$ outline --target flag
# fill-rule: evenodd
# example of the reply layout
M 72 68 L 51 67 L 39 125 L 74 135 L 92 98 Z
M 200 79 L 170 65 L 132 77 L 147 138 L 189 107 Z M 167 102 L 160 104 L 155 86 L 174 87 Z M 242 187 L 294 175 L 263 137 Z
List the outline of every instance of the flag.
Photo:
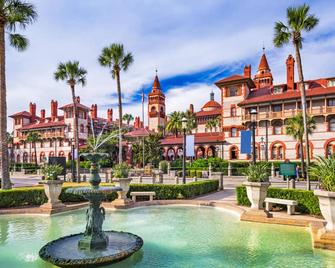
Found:
M 241 147 L 240 149 L 241 153 L 251 154 L 251 131 L 249 130 L 243 130 L 245 131 L 241 131 Z
M 142 89 L 142 102 L 143 104 L 145 99 L 144 94 L 144 89 Z

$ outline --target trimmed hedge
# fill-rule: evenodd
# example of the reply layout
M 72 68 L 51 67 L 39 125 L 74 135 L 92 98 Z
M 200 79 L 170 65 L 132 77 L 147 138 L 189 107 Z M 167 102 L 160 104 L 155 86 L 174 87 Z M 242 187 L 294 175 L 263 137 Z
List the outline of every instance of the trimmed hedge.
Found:
M 36 206 L 41 205 L 47 201 L 47 198 L 44 192 L 44 187 L 31 187 L 29 188 L 16 188 L 9 190 L 0 190 L 0 208 L 6 208 L 23 206 L 32 205 Z M 78 202 L 82 202 L 87 201 L 81 196 L 80 196 L 64 192 L 69 188 L 74 188 L 72 187 L 63 187 L 60 197 L 59 197 L 62 202 L 67 203 Z M 111 201 L 117 198 L 117 193 L 116 192 L 106 195 L 106 201 Z M 82 187 L 81 185 L 77 187 Z
M 137 191 L 154 191 L 156 194 L 155 198 L 160 200 L 165 199 L 186 199 L 195 197 L 204 194 L 212 192 L 217 190 L 219 185 L 219 180 L 207 180 L 205 181 L 201 181 L 178 185 L 151 184 L 131 184 L 128 196 L 130 192 Z
M 267 197 L 285 199 L 296 200 L 298 203 L 296 210 L 303 213 L 314 215 L 321 215 L 318 198 L 314 195 L 313 191 L 290 189 L 276 188 L 270 187 L 267 193 Z M 248 206 L 252 205 L 248 199 L 245 186 L 236 186 L 237 201 L 239 205 Z M 277 205 L 280 207 L 286 207 L 281 205 Z

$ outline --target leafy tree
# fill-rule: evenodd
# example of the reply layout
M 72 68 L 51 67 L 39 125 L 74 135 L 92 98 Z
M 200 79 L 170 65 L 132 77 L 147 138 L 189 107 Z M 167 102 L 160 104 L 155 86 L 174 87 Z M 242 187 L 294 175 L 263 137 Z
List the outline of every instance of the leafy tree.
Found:
M 315 15 L 309 14 L 310 7 L 306 4 L 296 7 L 289 7 L 287 10 L 287 24 L 280 21 L 275 23 L 275 33 L 273 42 L 276 47 L 281 47 L 291 41 L 293 44 L 295 51 L 299 80 L 299 84 L 301 95 L 301 99 L 303 115 L 303 123 L 305 131 L 304 133 L 306 144 L 307 170 L 310 163 L 309 146 L 308 129 L 307 124 L 306 97 L 303 72 L 300 51 L 302 48 L 303 39 L 302 34 L 303 31 L 309 32 L 318 24 L 319 20 Z M 307 189 L 310 190 L 310 184 L 309 177 L 307 171 Z
M 193 113 L 189 110 L 187 110 L 184 114 L 184 115 L 187 120 L 187 133 L 191 134 L 193 129 L 195 129 L 197 127 L 196 118 L 195 114 Z
M 31 132 L 29 132 L 27 136 L 27 142 L 31 143 L 30 144 L 30 146 L 34 148 L 34 160 L 36 167 L 37 165 L 37 158 L 36 141 L 37 143 L 40 139 L 41 138 L 39 133 L 35 131 Z
M 305 131 L 303 121 L 303 117 L 302 113 L 300 113 L 295 116 L 291 118 L 288 119 L 286 123 L 286 134 L 291 136 L 300 143 L 301 164 L 302 168 L 302 173 L 305 178 L 305 165 L 303 148 L 304 136 Z M 307 117 L 307 134 L 311 134 L 316 127 L 314 119 L 310 117 Z M 306 152 L 307 154 L 307 149 Z
M 77 102 L 75 92 L 75 86 L 78 85 L 85 86 L 86 82 L 86 77 L 87 71 L 83 68 L 79 66 L 79 61 L 69 61 L 65 63 L 59 63 L 56 72 L 54 73 L 54 77 L 56 81 L 64 81 L 70 86 L 72 97 L 74 117 L 74 127 L 75 147 L 79 155 L 79 138 L 78 123 L 78 119 Z M 76 172 L 79 183 L 80 180 L 80 159 L 78 155 L 76 163 Z
M 131 114 L 124 114 L 123 116 L 123 120 L 127 122 L 127 125 L 129 129 L 130 122 L 135 119 L 134 118 Z
M 210 129 L 211 134 L 214 127 L 215 129 L 219 124 L 218 120 L 216 119 L 211 119 L 207 121 L 206 124 L 206 128 Z
M 25 29 L 28 25 L 33 23 L 36 20 L 37 16 L 34 5 L 28 3 L 20 0 L 2 0 L 0 6 L 0 84 L 0 160 L 0 167 L 1 189 L 11 189 L 11 183 L 9 175 L 8 158 L 7 128 L 7 112 L 6 89 L 6 73 L 5 69 L 6 65 L 5 58 L 6 54 L 5 45 L 5 35 L 8 35 L 10 45 L 20 51 L 22 51 L 26 49 L 28 45 L 28 40 L 22 35 L 17 32 L 18 28 Z
M 145 163 L 150 163 L 154 166 L 157 167 L 161 159 L 162 154 L 162 150 L 160 146 L 160 140 L 162 139 L 162 135 L 158 134 L 152 134 L 150 135 L 144 139 L 145 159 Z M 136 163 L 142 163 L 142 157 L 143 157 L 142 153 L 143 147 L 142 142 L 138 141 L 138 142 L 133 143 L 132 148 L 133 157 L 133 161 Z
M 125 51 L 123 45 L 115 43 L 107 47 L 103 48 L 102 52 L 98 59 L 101 66 L 107 67 L 111 70 L 112 78 L 116 79 L 117 85 L 118 100 L 119 118 L 119 152 L 118 156 L 120 165 L 122 162 L 122 117 L 123 119 L 122 112 L 122 97 L 120 77 L 120 71 L 127 71 L 130 66 L 133 62 L 133 57 L 131 53 Z

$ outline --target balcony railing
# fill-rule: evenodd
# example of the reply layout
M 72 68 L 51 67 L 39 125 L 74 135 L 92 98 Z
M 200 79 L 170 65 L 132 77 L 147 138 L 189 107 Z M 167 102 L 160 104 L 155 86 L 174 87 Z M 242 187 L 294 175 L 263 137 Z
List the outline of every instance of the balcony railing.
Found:
M 267 120 L 279 119 L 288 118 L 292 117 L 303 111 L 300 109 L 296 110 L 291 109 L 293 110 L 287 110 L 276 112 L 259 112 L 257 115 L 256 119 L 258 120 L 262 120 L 269 119 Z M 335 106 L 333 107 L 327 106 L 329 107 L 316 107 L 308 108 L 307 111 L 308 114 L 314 116 L 318 115 L 331 114 L 335 114 Z M 242 114 L 242 121 L 250 121 L 251 119 L 251 115 L 249 114 Z
M 40 138 L 43 139 L 61 138 L 62 138 L 66 137 L 65 136 L 64 132 L 53 132 L 51 133 L 38 133 L 40 134 Z M 18 136 L 18 138 L 21 140 L 26 140 L 28 136 L 28 134 L 23 134 Z

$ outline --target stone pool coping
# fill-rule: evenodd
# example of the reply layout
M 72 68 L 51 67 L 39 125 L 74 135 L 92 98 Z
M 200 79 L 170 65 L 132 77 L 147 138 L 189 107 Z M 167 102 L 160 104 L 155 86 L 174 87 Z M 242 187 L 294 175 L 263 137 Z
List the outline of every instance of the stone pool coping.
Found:
M 324 227 L 325 225 L 325 220 L 306 215 L 289 215 L 285 212 L 276 212 L 266 213 L 260 210 L 254 210 L 248 207 L 239 206 L 234 202 L 211 200 L 192 199 L 190 200 L 164 200 L 142 201 L 134 203 L 133 202 L 121 207 L 116 206 L 111 202 L 103 202 L 102 205 L 106 210 L 127 209 L 151 206 L 178 205 L 200 206 L 220 208 L 225 209 L 237 215 L 241 221 L 245 221 L 261 223 L 288 225 L 307 228 L 310 232 L 312 237 L 312 243 L 314 248 L 326 249 L 335 251 L 335 232 L 326 232 Z M 40 207 L 30 207 L 16 208 L 0 209 L 0 215 L 9 214 L 29 214 L 52 215 L 88 207 L 88 202 L 84 203 L 68 204 L 64 207 L 57 210 L 51 211 L 45 210 Z

